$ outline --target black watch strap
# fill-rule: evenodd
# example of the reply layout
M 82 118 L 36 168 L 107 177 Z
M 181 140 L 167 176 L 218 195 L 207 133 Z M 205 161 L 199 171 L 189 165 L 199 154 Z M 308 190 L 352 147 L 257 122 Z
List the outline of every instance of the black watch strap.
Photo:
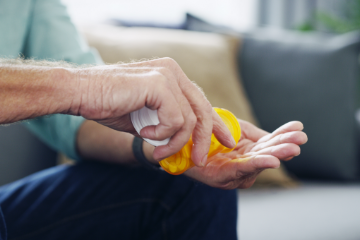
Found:
M 133 153 L 138 162 L 142 164 L 145 167 L 149 169 L 158 171 L 162 169 L 159 167 L 161 166 L 150 163 L 146 158 L 143 151 L 143 140 L 142 138 L 134 137 L 133 143 L 132 146 Z

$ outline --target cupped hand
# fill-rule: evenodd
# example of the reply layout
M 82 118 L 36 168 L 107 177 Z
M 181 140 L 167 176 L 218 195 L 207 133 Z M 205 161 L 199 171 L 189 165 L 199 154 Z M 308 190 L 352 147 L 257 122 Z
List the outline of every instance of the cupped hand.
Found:
M 272 133 L 268 133 L 258 128 L 252 124 L 242 120 L 238 120 L 241 126 L 242 132 L 241 138 L 233 151 L 229 153 L 220 153 L 208 159 L 206 166 L 201 168 L 197 167 L 193 167 L 185 172 L 187 176 L 211 186 L 223 189 L 248 188 L 255 182 L 256 178 L 261 171 L 270 168 L 278 168 L 280 165 L 280 160 L 289 160 L 300 154 L 300 147 L 298 146 L 307 142 L 307 136 L 303 131 L 303 126 L 301 122 L 295 121 L 284 124 Z
M 192 154 L 193 162 L 198 166 L 205 166 L 210 145 L 211 134 L 213 133 L 222 144 L 228 147 L 232 147 L 236 145 L 228 129 L 213 109 L 203 93 L 194 83 L 190 81 L 177 63 L 169 57 L 155 60 L 126 64 L 101 66 L 78 70 L 78 74 L 82 91 L 81 98 L 77 100 L 79 106 L 75 105 L 75 112 L 84 117 L 98 122 L 113 129 L 137 134 L 131 122 L 129 114 L 145 106 L 153 109 L 157 109 L 160 122 L 157 126 L 149 126 L 142 129 L 140 133 L 141 137 L 156 140 L 161 140 L 171 137 L 170 141 L 167 145 L 156 147 L 152 157 L 157 160 L 161 160 L 178 152 L 188 141 L 191 135 L 194 143 Z

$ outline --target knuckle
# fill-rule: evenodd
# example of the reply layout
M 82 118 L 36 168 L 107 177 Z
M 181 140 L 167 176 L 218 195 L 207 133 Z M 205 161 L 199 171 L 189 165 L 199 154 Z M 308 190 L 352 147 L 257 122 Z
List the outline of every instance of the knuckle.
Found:
M 179 64 L 173 59 L 169 57 L 166 57 L 162 59 L 162 64 L 177 72 L 183 72 Z
M 236 181 L 231 181 L 229 182 L 224 184 L 220 184 L 218 187 L 221 189 L 226 190 L 230 190 L 234 189 L 238 187 L 236 183 Z
M 237 183 L 237 188 L 241 189 L 245 189 L 250 188 L 253 184 L 255 180 L 255 179 L 248 177 L 247 178 L 241 179 L 240 178 L 238 182 L 237 180 L 238 185 Z
M 159 73 L 160 74 L 167 80 L 174 80 L 174 74 L 169 68 L 163 67 L 159 67 L 157 70 Z
M 153 70 L 153 73 L 151 77 L 151 80 L 154 85 L 154 87 L 166 87 L 167 89 L 171 89 L 171 87 L 173 84 L 173 76 L 172 72 L 168 69 L 163 67 L 159 68 L 155 69 L 157 70 Z
M 241 184 L 237 187 L 240 189 L 247 189 L 249 188 L 254 184 L 250 182 L 246 182 Z
M 163 73 L 167 73 L 170 72 L 168 68 L 162 66 L 157 68 L 156 67 L 156 71 L 160 73 L 158 74 L 166 75 Z
M 244 177 L 244 174 L 242 170 L 237 170 L 235 176 L 237 179 L 240 179 Z
M 196 118 L 195 114 L 190 114 L 189 118 L 188 122 L 189 120 L 189 124 L 193 129 L 195 127 L 197 122 L 197 118 Z
M 177 63 L 173 58 L 167 57 L 165 57 L 161 59 L 163 60 L 163 61 L 169 64 L 174 65 L 172 64 L 177 65 Z
M 182 146 L 177 142 L 177 141 L 171 140 L 170 141 L 168 144 L 168 149 L 167 147 L 168 153 L 163 157 L 166 158 L 174 154 L 175 153 L 176 153 L 180 150 Z
M 155 88 L 168 87 L 168 84 L 167 79 L 164 75 L 157 71 L 153 71 L 153 73 L 150 79 L 151 84 L 152 83 Z
M 152 72 L 151 76 L 153 80 L 153 81 L 157 81 L 161 82 L 167 79 L 166 78 L 162 73 L 161 74 L 160 68 L 156 68 L 158 69 L 154 69 Z
M 184 118 L 179 116 L 179 117 L 174 118 L 173 122 L 172 123 L 172 127 L 177 128 L 181 128 L 184 124 Z

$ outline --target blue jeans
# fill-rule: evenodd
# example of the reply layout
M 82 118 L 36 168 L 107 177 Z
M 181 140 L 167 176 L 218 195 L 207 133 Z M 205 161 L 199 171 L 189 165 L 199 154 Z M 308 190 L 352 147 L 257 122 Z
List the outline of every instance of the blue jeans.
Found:
M 236 192 L 216 189 L 196 182 L 184 176 L 172 176 L 164 172 L 151 171 L 141 167 L 127 167 L 88 162 L 84 162 L 73 166 L 64 165 L 45 170 L 0 188 L 0 204 L 7 224 L 8 239 L 37 239 L 88 239 L 169 239 L 173 240 L 184 239 L 188 240 L 213 239 L 237 239 L 236 229 L 237 209 Z M 0 230 L 3 222 L 0 214 Z M 3 228 L 1 234 L 5 234 Z

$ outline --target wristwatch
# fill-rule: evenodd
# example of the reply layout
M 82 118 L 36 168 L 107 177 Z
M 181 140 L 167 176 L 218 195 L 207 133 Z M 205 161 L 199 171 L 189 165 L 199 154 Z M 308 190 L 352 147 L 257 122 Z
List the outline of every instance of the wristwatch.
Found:
M 134 137 L 133 143 L 132 146 L 133 153 L 138 162 L 148 169 L 158 171 L 162 171 L 162 169 L 159 164 L 154 164 L 148 161 L 144 154 L 143 149 L 143 140 L 142 138 Z

